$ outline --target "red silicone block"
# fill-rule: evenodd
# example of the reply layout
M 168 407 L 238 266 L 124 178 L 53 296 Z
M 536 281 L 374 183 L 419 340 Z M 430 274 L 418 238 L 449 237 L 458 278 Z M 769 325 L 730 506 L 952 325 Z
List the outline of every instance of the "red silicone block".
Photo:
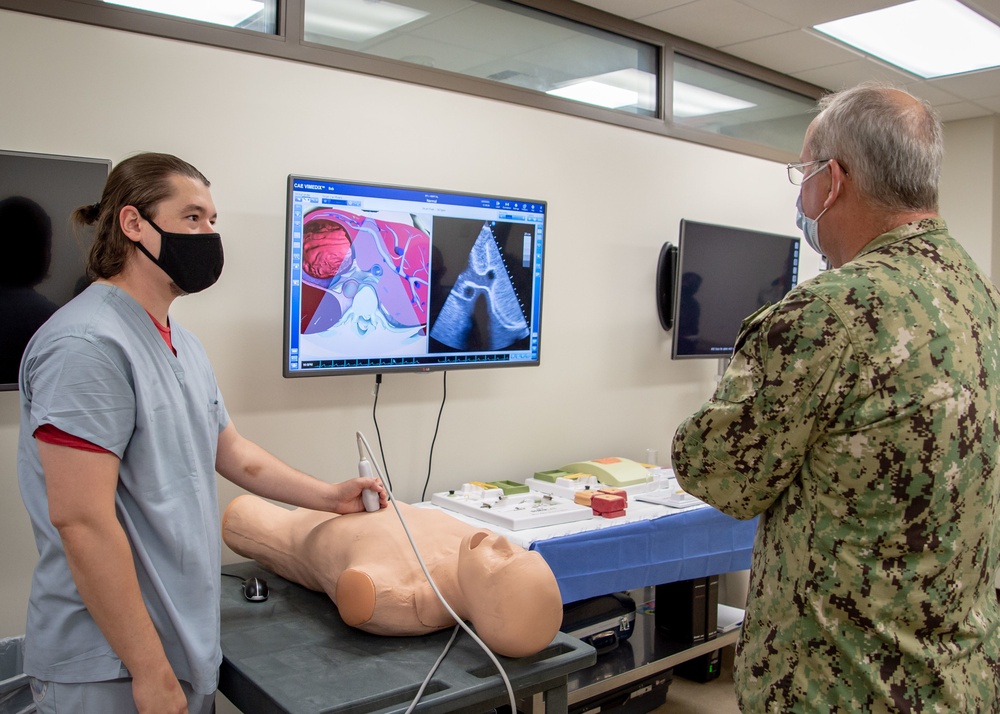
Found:
M 621 488 L 609 487 L 599 489 L 598 493 L 608 494 L 615 496 L 621 496 L 624 500 L 624 504 L 623 508 L 627 508 L 628 504 L 628 496 L 625 490 Z
M 625 515 L 626 499 L 621 495 L 598 492 L 593 497 L 591 501 L 591 506 L 593 514 L 602 516 L 607 518 L 618 517 Z

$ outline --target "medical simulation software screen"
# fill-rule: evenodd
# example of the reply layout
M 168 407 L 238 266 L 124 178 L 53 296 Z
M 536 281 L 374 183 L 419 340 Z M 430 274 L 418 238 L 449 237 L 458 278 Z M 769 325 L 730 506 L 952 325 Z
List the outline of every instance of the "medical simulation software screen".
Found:
M 357 373 L 532 365 L 539 364 L 545 220 L 547 207 L 544 201 L 307 177 L 289 176 L 286 244 L 284 377 Z

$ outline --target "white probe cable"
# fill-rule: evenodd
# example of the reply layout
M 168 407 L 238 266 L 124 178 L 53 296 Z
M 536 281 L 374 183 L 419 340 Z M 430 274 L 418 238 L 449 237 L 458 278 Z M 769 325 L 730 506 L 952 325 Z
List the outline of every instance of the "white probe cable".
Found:
M 505 685 L 509 698 L 512 713 L 518 711 L 512 686 L 506 673 L 501 664 L 489 647 L 478 637 L 454 611 L 442 595 L 427 568 L 418 550 L 414 540 L 398 507 L 390 488 L 383 479 L 383 484 L 390 502 L 395 510 L 419 564 L 426 578 L 439 600 L 455 621 L 459 627 L 466 631 L 487 655 L 496 667 Z M 381 480 L 381 473 L 375 460 L 373 452 L 362 432 L 356 432 L 360 452 L 363 448 L 371 458 L 371 463 L 363 457 L 363 461 L 373 467 Z M 444 655 L 438 661 L 430 672 L 407 713 L 412 711 L 420 697 L 423 689 L 432 676 Z M 449 642 L 445 650 L 447 652 L 452 642 Z
M 452 630 L 452 634 L 448 642 L 421 684 L 414 698 L 407 709 L 403 714 L 411 714 L 414 710 L 422 697 L 423 693 L 442 662 L 450 650 L 460 630 L 459 626 L 456 625 Z

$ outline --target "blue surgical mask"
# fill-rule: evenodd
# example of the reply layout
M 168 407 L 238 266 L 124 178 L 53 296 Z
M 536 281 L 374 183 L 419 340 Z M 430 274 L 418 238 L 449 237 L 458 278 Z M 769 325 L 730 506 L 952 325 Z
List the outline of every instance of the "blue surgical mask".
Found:
M 815 219 L 810 218 L 803 213 L 801 201 L 801 190 L 796 202 L 797 213 L 796 224 L 801 230 L 808 245 L 816 252 L 825 258 L 820 246 L 818 236 L 818 221 L 830 206 L 825 207 Z M 826 161 L 823 166 L 803 178 L 800 185 L 817 175 L 823 170 L 830 166 L 830 162 Z
M 818 238 L 818 221 L 830 206 L 825 207 L 818 216 L 814 219 L 807 216 L 803 213 L 800 194 L 796 201 L 796 207 L 797 211 L 796 224 L 801 230 L 808 245 L 816 252 L 823 255 Z

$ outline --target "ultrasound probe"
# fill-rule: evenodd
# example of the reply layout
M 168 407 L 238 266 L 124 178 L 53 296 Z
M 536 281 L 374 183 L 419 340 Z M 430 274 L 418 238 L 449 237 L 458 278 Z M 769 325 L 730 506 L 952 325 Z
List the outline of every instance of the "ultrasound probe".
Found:
M 413 700 L 404 714 L 411 714 L 420 700 L 426 688 L 444 657 L 450 649 L 459 628 L 465 631 L 483 651 L 495 666 L 503 681 L 509 698 L 511 712 L 517 711 L 513 688 L 506 672 L 494 653 L 489 648 L 462 619 L 447 602 L 434 581 L 419 551 L 392 493 L 391 486 L 385 486 L 389 502 L 395 510 L 404 531 L 428 583 L 441 603 L 457 624 L 456 629 L 441 655 L 431 668 L 418 690 Z M 371 449 L 362 433 L 356 432 L 360 456 L 359 471 L 363 476 L 371 474 L 372 464 L 367 460 L 367 455 L 372 455 Z M 363 491 L 363 498 L 368 490 Z M 375 470 L 379 471 L 376 463 Z M 379 479 L 383 478 L 380 472 Z
M 362 434 L 356 431 L 358 450 L 360 459 L 358 465 L 359 476 L 363 478 L 369 478 L 373 477 L 372 467 L 367 457 L 364 447 Z M 366 511 L 371 512 L 378 511 L 380 507 L 380 499 L 377 491 L 365 488 L 362 492 L 362 500 Z

